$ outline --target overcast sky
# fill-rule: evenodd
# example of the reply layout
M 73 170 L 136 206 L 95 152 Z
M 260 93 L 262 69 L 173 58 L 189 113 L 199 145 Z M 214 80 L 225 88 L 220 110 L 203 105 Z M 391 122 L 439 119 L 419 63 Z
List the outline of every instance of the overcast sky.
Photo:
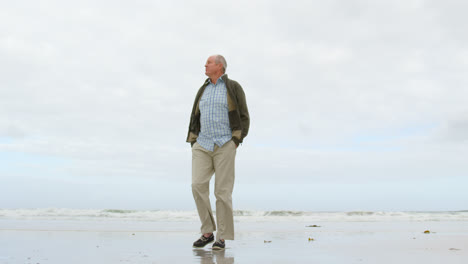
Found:
M 89 0 L 75 1 L 20 1 L 2 1 L 0 15 L 0 208 L 30 208 L 43 207 L 195 210 L 191 191 L 191 152 L 189 144 L 185 142 L 190 114 L 195 94 L 204 81 L 204 63 L 209 55 L 224 54 L 228 63 L 227 74 L 244 87 L 251 117 L 251 131 L 237 151 L 234 209 L 335 211 L 340 210 L 467 210 L 468 203 L 468 37 L 466 33 L 468 1 L 389 0 L 385 1 L 259 1 L 143 1 Z

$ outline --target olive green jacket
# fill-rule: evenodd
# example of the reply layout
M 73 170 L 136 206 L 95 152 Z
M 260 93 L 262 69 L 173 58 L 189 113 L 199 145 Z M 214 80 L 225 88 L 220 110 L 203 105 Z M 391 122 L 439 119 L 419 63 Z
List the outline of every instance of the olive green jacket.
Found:
M 239 83 L 228 78 L 227 74 L 225 74 L 220 78 L 225 82 L 227 91 L 228 113 L 230 125 L 232 132 L 232 139 L 236 144 L 238 146 L 248 134 L 250 120 L 246 100 L 245 93 Z M 201 97 L 207 85 L 210 83 L 208 78 L 201 87 L 196 95 L 190 119 L 188 135 L 186 141 L 193 145 L 195 143 L 201 129 L 200 120 L 200 112 L 199 105 Z

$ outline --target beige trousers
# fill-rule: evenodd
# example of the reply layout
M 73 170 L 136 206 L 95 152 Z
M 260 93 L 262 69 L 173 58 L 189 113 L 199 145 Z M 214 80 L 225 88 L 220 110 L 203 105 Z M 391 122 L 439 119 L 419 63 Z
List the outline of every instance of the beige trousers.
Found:
M 216 199 L 216 219 L 218 230 L 216 237 L 217 239 L 234 240 L 234 226 L 232 202 L 232 197 L 235 175 L 235 165 L 236 145 L 232 140 L 220 147 L 216 146 L 213 152 L 206 150 L 197 143 L 192 146 L 192 191 L 193 195 L 201 222 L 201 234 L 210 233 L 216 231 L 216 224 L 213 215 L 209 195 L 209 183 L 214 173 L 215 175 L 215 189 L 214 191 Z

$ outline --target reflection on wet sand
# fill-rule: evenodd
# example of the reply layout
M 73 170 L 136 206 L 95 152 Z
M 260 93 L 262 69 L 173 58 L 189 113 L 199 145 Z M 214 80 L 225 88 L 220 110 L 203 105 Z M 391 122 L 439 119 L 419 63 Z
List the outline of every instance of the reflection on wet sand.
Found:
M 234 257 L 230 251 L 229 254 L 226 254 L 226 250 L 219 250 L 219 251 L 208 249 L 193 249 L 193 253 L 196 259 L 198 259 L 200 264 L 233 264 L 234 262 Z

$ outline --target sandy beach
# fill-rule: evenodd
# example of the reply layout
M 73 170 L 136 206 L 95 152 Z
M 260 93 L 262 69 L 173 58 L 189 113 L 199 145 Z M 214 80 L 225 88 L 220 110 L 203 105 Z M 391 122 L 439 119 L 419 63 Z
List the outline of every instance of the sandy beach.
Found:
M 79 263 L 426 263 L 468 263 L 468 225 L 466 221 L 435 221 L 431 222 L 403 221 L 390 222 L 384 221 L 326 222 L 328 221 L 313 222 L 292 220 L 288 221 L 236 222 L 236 241 L 227 241 L 227 248 L 223 251 L 215 252 L 208 246 L 204 249 L 193 249 L 191 245 L 198 236 L 198 221 L 172 221 L 168 222 L 156 221 L 130 221 L 122 219 L 113 219 L 93 221 L 89 220 L 38 219 L 0 219 L 0 263 L 42 263 L 66 264 Z M 431 233 L 424 233 L 427 229 Z

